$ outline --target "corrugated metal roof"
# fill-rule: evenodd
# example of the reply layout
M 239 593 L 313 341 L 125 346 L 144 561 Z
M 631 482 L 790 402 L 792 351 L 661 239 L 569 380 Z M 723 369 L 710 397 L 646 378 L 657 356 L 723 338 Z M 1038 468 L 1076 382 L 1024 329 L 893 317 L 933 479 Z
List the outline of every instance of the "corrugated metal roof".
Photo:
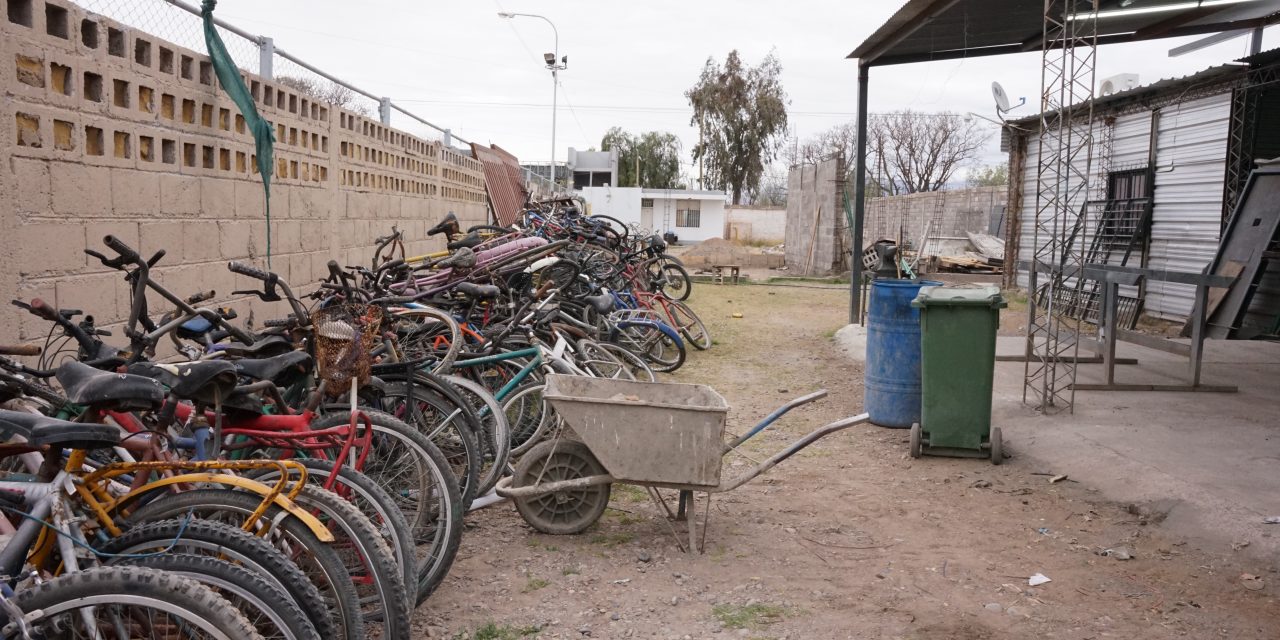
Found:
M 522 176 L 522 170 L 516 157 L 496 145 L 487 147 L 472 143 L 471 147 L 474 155 L 482 164 L 485 177 L 486 188 L 494 215 L 500 225 L 509 226 L 519 217 L 528 197 Z
M 858 59 L 864 65 L 884 65 L 996 55 L 1042 50 L 1044 3 L 1025 0 L 909 0 L 882 26 L 856 48 L 848 57 Z M 1280 6 L 1273 0 L 1257 0 L 1200 7 L 1191 5 L 1184 0 L 1144 0 L 1139 6 L 1124 8 L 1121 0 L 1101 0 L 1097 24 L 1098 44 L 1120 43 L 1261 27 L 1280 22 Z M 1158 5 L 1167 5 L 1167 9 L 1161 11 Z

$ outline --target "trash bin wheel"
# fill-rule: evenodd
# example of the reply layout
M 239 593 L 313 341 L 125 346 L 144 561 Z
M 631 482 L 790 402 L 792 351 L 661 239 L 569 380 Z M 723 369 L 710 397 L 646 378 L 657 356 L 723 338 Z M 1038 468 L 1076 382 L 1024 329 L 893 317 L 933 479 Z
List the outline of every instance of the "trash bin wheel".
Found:
M 919 423 L 913 423 L 910 429 L 910 448 L 909 453 L 912 458 L 919 458 L 922 454 L 922 430 Z
M 605 484 L 552 493 L 532 498 L 515 500 L 516 507 L 525 521 L 539 532 L 555 535 L 568 535 L 582 532 L 599 519 L 608 505 L 611 485 Z M 541 442 L 522 455 L 514 471 L 512 487 L 522 487 L 551 482 L 606 474 L 605 469 L 583 443 L 561 439 Z
M 991 460 L 993 464 L 998 465 L 1003 462 L 1003 447 L 1000 427 L 992 427 L 990 434 L 990 448 Z

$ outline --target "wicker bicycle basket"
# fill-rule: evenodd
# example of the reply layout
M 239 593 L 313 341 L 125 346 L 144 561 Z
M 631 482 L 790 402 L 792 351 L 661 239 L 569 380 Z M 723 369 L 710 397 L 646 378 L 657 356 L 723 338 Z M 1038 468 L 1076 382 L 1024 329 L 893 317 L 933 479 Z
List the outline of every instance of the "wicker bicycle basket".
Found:
M 316 358 L 319 377 L 325 382 L 326 395 L 335 397 L 349 392 L 352 378 L 362 387 L 370 380 L 371 354 L 379 339 L 383 313 L 381 307 L 360 303 L 346 303 L 328 306 L 311 314 L 315 331 Z

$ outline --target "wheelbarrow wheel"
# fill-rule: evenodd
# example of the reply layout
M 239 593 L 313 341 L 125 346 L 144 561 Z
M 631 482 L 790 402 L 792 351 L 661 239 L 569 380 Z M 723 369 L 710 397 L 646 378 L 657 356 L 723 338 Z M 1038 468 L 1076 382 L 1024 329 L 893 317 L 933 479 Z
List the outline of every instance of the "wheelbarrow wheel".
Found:
M 1000 427 L 992 427 L 990 434 L 990 446 L 991 462 L 995 465 L 1000 465 L 1003 461 L 1003 447 L 1001 431 Z
M 536 530 L 546 534 L 565 535 L 580 533 L 596 522 L 608 506 L 611 485 L 603 484 L 548 494 L 532 498 L 515 500 L 516 507 L 525 521 Z M 605 469 L 583 443 L 561 439 L 541 442 L 529 449 L 520 459 L 515 469 L 512 486 L 518 488 L 544 483 L 606 474 Z
M 922 430 L 919 423 L 913 423 L 910 430 L 910 448 L 909 453 L 912 458 L 919 458 L 922 454 Z

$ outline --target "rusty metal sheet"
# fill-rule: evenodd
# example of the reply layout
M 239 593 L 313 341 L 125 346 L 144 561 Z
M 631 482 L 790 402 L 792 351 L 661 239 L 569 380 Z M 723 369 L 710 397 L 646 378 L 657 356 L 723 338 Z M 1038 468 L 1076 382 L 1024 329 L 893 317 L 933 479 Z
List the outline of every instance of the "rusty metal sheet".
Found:
M 488 197 L 493 211 L 499 225 L 508 226 L 517 220 L 528 197 L 518 160 L 515 156 L 495 145 L 484 146 L 472 142 L 473 156 L 482 163 Z

